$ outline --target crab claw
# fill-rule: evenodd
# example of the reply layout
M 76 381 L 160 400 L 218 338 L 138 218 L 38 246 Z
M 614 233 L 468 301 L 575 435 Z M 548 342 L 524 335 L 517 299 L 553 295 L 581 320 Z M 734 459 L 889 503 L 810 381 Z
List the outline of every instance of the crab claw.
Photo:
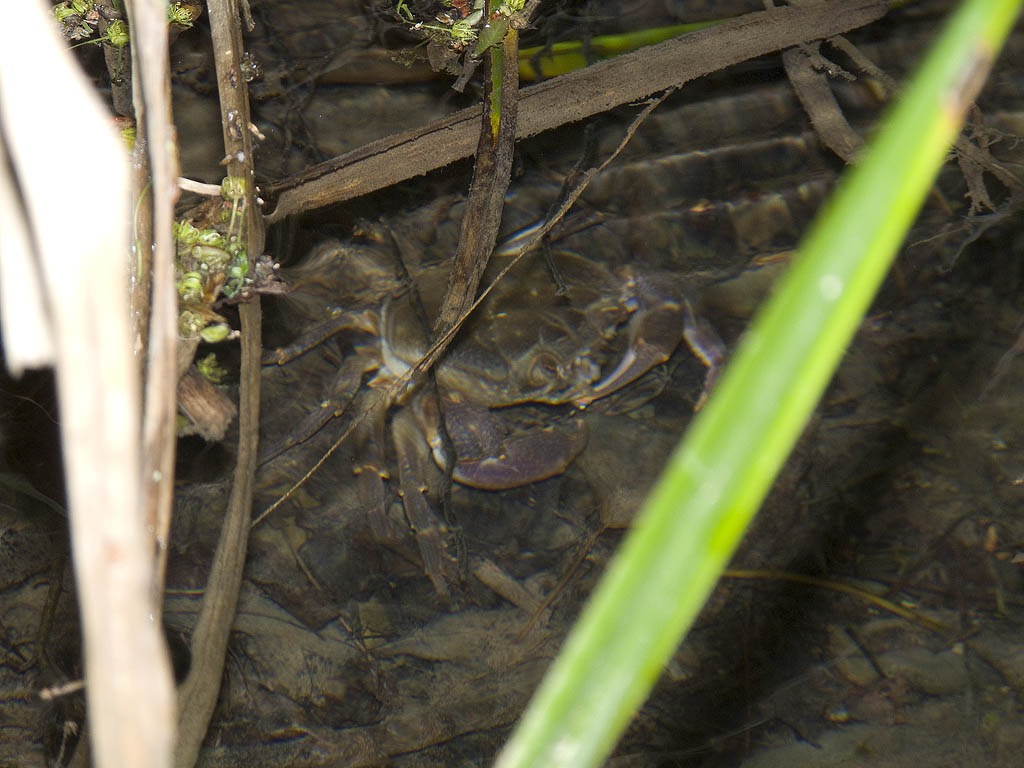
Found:
M 452 470 L 452 478 L 461 484 L 484 490 L 501 490 L 519 487 L 555 476 L 563 472 L 581 451 L 587 441 L 583 421 L 575 418 L 570 426 L 551 425 L 540 428 L 535 427 L 519 433 L 508 433 L 502 421 L 484 407 L 469 402 L 446 399 L 444 404 L 445 426 L 456 455 Z M 439 415 L 435 399 L 424 395 L 416 401 L 417 413 L 437 464 L 444 469 L 448 464 L 448 454 L 439 427 Z
M 590 391 L 574 400 L 576 405 L 581 408 L 624 387 L 655 366 L 668 360 L 683 335 L 683 310 L 680 302 L 666 301 L 653 308 L 641 311 L 634 315 L 629 324 L 629 341 L 627 349 L 617 366 L 601 380 L 594 384 Z
M 486 490 L 498 490 L 518 487 L 549 478 L 562 473 L 585 445 L 585 432 L 582 421 L 576 420 L 574 433 L 568 433 L 557 427 L 551 426 L 508 437 L 502 443 L 502 450 L 498 455 L 479 458 L 458 458 L 453 473 L 453 479 L 465 485 Z
M 581 408 L 628 385 L 656 365 L 666 362 L 684 338 L 695 356 L 708 367 L 704 388 L 695 408 L 699 409 L 718 376 L 725 359 L 725 346 L 709 323 L 696 315 L 690 302 L 684 297 L 678 300 L 667 298 L 655 299 L 661 291 L 649 280 L 645 280 L 638 288 L 636 280 L 630 283 L 636 289 L 641 306 L 630 319 L 628 326 L 628 345 L 625 353 L 615 368 L 583 394 L 572 401 Z

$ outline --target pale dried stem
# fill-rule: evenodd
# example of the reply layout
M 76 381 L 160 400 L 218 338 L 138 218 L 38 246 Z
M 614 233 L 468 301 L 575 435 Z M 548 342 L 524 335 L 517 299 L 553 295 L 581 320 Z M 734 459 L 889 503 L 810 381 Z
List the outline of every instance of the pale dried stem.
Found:
M 128 167 L 124 147 L 88 83 L 54 31 L 48 8 L 36 0 L 19 6 L 19 30 L 0 46 L 0 130 L 10 162 L 0 166 L 14 174 L 4 188 L 18 196 L 7 215 L 21 218 L 22 238 L 13 251 L 2 227 L 3 284 L 9 283 L 8 260 L 23 261 L 24 294 L 38 296 L 40 303 L 33 312 L 46 330 L 56 368 L 73 559 L 82 622 L 92 764 L 101 768 L 143 765 L 161 768 L 169 765 L 173 732 L 173 683 L 152 586 L 154 565 L 152 539 L 141 515 L 140 415 L 138 369 L 132 356 L 126 264 L 130 220 Z M 66 143 L 69 124 L 90 149 L 70 169 L 60 148 Z M 5 340 L 22 336 L 22 328 L 4 323 Z M 162 21 L 163 7 L 150 0 L 151 11 Z
M 234 617 L 241 583 L 251 516 L 252 491 L 258 452 L 259 389 L 260 379 L 260 306 L 258 296 L 240 306 L 242 363 L 239 410 L 239 444 L 232 491 L 192 640 L 192 660 L 189 674 L 179 690 L 179 729 L 174 764 L 180 768 L 191 768 L 195 763 L 219 694 L 229 634 Z M 236 7 L 228 0 L 209 0 L 208 7 L 217 73 L 228 174 L 247 179 L 245 246 L 251 260 L 263 249 L 262 218 L 257 211 L 252 158 L 252 135 L 248 129 L 250 117 L 246 86 L 239 69 L 242 51 L 241 29 Z
M 132 42 L 134 101 L 138 134 L 145 137 L 144 147 L 150 168 L 151 228 L 152 240 L 137 241 L 136 246 L 152 254 L 144 385 L 142 437 L 142 507 L 146 522 L 154 536 L 157 556 L 152 587 L 157 605 L 162 594 L 173 497 L 173 479 L 175 454 L 177 305 L 174 271 L 174 244 L 172 230 L 175 203 L 178 197 L 176 140 L 171 115 L 169 61 L 166 16 L 161 3 L 154 0 L 136 0 L 128 5 Z

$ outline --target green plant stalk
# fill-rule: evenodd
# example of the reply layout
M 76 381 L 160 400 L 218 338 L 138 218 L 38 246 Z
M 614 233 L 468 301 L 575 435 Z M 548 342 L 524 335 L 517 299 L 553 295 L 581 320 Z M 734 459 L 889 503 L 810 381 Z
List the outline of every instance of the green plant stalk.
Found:
M 583 41 L 564 41 L 555 43 L 549 47 L 537 46 L 520 50 L 519 55 L 520 81 L 529 82 L 561 75 L 587 66 L 595 59 L 603 60 L 726 21 L 729 17 L 718 19 L 653 28 L 614 34 L 595 36 L 588 41 L 585 55 Z M 920 0 L 889 0 L 889 8 L 896 8 L 912 4 Z
M 496 764 L 500 768 L 586 767 L 597 765 L 610 751 L 698 613 L 825 388 L 945 158 L 971 100 L 976 93 L 1020 8 L 1021 0 L 967 0 L 953 16 L 899 104 L 891 112 L 862 162 L 848 174 L 809 232 L 792 267 L 746 335 L 717 388 L 673 456 L 630 533 Z
M 489 48 L 486 54 L 490 56 L 490 94 L 487 100 L 489 115 L 490 130 L 493 143 L 496 147 L 498 142 L 500 122 L 502 107 L 503 85 L 503 73 L 504 45 L 500 43 Z M 506 34 L 516 39 L 518 32 L 514 29 L 507 29 Z
M 519 71 L 521 81 L 532 81 L 555 76 L 586 67 L 590 63 L 584 53 L 584 44 L 579 41 L 564 41 L 553 44 L 547 50 L 542 46 L 523 49 L 519 51 Z M 596 36 L 589 41 L 587 51 L 590 56 L 597 59 L 606 59 L 685 34 L 719 23 L 723 20 L 717 20 L 654 28 L 616 34 Z

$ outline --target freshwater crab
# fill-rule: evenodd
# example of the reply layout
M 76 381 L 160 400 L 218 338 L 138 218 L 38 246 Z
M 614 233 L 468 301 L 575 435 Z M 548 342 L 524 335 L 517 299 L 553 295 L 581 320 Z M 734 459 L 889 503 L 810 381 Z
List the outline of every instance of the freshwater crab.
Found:
M 668 359 L 683 338 L 709 367 L 708 382 L 712 382 L 722 358 L 721 343 L 707 325 L 696 318 L 674 275 L 638 275 L 627 269 L 616 273 L 571 251 L 554 251 L 551 262 L 559 280 L 541 258 L 528 256 L 511 271 L 469 319 L 433 373 L 437 391 L 421 382 L 393 397 L 381 396 L 428 350 L 428 329 L 443 297 L 448 271 L 436 265 L 414 273 L 411 286 L 399 279 L 394 257 L 378 247 L 345 246 L 334 240 L 321 245 L 288 277 L 299 292 L 347 295 L 346 302 L 312 333 L 317 340 L 337 331 L 352 333 L 354 354 L 345 357 L 331 393 L 311 421 L 271 453 L 279 453 L 340 412 L 366 413 L 360 429 L 361 460 L 357 469 L 364 498 L 375 499 L 370 508 L 387 505 L 380 478 L 389 477 L 379 454 L 391 406 L 400 406 L 391 419 L 391 437 L 399 470 L 399 486 L 406 517 L 418 534 L 426 571 L 439 591 L 443 591 L 445 566 L 443 531 L 425 496 L 439 486 L 437 466 L 462 485 L 491 490 L 519 487 L 562 473 L 582 449 L 586 438 L 579 410 L 614 393 Z M 264 362 L 283 364 L 309 347 L 310 337 L 271 353 Z M 387 537 L 385 519 L 378 516 L 374 532 Z M 543 426 L 535 426 L 538 410 L 546 410 Z M 515 427 L 526 420 L 527 411 L 535 425 Z M 499 255 L 489 273 L 503 266 Z M 360 385 L 373 372 L 368 388 Z

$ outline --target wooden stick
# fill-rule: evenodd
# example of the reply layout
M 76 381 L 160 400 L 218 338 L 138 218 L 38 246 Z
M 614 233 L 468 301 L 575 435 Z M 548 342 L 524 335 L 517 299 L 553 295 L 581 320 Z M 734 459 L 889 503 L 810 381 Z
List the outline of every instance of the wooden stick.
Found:
M 253 482 L 257 462 L 261 352 L 260 345 L 261 310 L 258 295 L 240 305 L 242 366 L 240 387 L 238 452 L 231 495 L 192 640 L 192 661 L 189 674 L 179 689 L 179 726 L 175 760 L 176 768 L 191 768 L 195 763 L 219 694 L 229 635 L 234 618 L 240 589 L 250 527 Z M 262 252 L 264 237 L 262 222 L 255 203 L 249 105 L 245 83 L 239 70 L 243 49 L 237 6 L 229 0 L 209 0 L 207 5 L 215 56 L 228 175 L 246 180 L 245 226 L 246 248 L 250 261 Z

